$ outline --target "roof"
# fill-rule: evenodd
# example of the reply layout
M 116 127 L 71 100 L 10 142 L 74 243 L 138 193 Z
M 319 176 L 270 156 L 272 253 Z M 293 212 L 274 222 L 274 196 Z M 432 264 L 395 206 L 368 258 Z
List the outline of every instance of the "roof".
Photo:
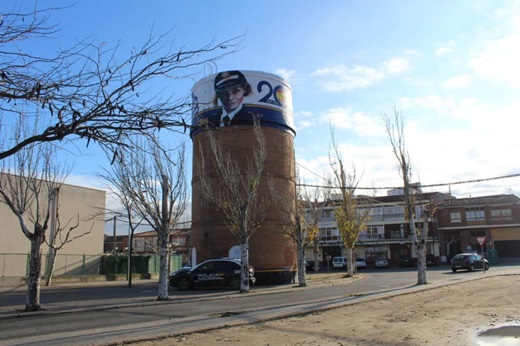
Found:
M 508 204 L 506 205 L 516 204 L 520 202 L 520 198 L 512 194 L 502 194 L 500 195 L 495 195 L 465 198 L 445 200 L 438 206 L 441 208 L 451 207 L 458 206 L 465 206 L 488 205 L 493 205 L 502 204 L 500 205 Z

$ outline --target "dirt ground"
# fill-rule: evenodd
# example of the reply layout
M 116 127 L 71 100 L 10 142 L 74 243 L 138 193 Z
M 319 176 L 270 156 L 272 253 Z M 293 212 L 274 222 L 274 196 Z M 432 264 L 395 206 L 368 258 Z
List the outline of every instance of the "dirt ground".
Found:
M 359 303 L 317 313 L 254 324 L 180 336 L 162 340 L 142 342 L 139 346 L 177 345 L 181 346 L 222 345 L 232 346 L 239 345 L 322 345 L 464 345 L 497 345 L 506 343 L 496 339 L 488 344 L 477 342 L 477 336 L 480 332 L 506 325 L 520 325 L 520 275 L 511 275 L 486 278 L 394 297 Z M 508 344 L 520 345 L 519 327 L 508 332 L 509 336 L 516 333 L 518 343 Z

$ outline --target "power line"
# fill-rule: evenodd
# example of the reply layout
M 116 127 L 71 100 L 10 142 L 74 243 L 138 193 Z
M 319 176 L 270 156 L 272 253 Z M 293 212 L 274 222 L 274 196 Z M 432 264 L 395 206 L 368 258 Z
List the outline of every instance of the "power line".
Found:
M 500 176 L 487 178 L 459 181 L 447 183 L 427 184 L 425 185 L 421 184 L 420 187 L 423 188 L 435 187 L 455 185 L 465 184 L 472 183 L 504 179 L 516 177 L 520 177 L 520 172 L 515 174 L 506 175 Z M 397 187 L 356 187 L 355 190 L 385 190 L 398 189 L 402 188 L 402 185 Z M 334 187 L 321 185 L 303 184 L 297 184 L 297 186 L 309 187 L 318 188 L 337 188 L 339 187 Z M 347 189 L 352 189 L 352 187 L 344 187 Z

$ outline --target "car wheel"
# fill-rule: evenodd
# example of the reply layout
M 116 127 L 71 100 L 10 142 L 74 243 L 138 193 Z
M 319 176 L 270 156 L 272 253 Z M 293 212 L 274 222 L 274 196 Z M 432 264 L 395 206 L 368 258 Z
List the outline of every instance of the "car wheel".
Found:
M 489 270 L 489 265 L 487 262 L 485 265 L 485 270 Z
M 187 290 L 191 288 L 191 282 L 186 278 L 183 278 L 179 279 L 177 286 L 180 290 Z
M 457 269 L 456 268 L 452 268 L 452 272 L 455 272 L 453 273 L 457 272 Z
M 470 265 L 469 271 L 473 272 L 475 269 L 475 267 L 473 263 Z
M 230 285 L 231 289 L 235 290 L 239 290 L 241 286 L 241 279 L 237 277 L 235 277 L 230 280 Z

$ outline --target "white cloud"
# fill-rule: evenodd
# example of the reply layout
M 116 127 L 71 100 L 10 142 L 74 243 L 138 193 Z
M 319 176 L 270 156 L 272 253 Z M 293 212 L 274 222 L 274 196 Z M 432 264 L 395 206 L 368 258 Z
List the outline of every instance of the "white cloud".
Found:
M 401 98 L 398 103 L 398 107 L 402 109 L 418 108 L 435 110 L 439 115 L 445 113 L 447 109 L 451 109 L 455 106 L 455 101 L 451 99 L 445 99 L 435 95 L 430 95 L 428 96 L 412 98 Z
M 342 65 L 320 68 L 311 75 L 319 77 L 333 77 L 334 80 L 323 81 L 319 83 L 324 91 L 342 91 L 363 88 L 381 81 L 389 76 L 399 74 L 409 69 L 410 65 L 409 60 L 402 58 L 397 58 L 383 62 L 382 66 L 378 69 L 365 66 L 355 66 L 351 68 Z
M 484 49 L 473 54 L 473 58 L 469 60 L 468 67 L 479 75 L 488 78 L 497 82 L 504 82 L 516 87 L 520 87 L 520 79 L 518 75 L 520 56 L 520 34 L 514 34 L 488 43 Z
M 384 73 L 388 75 L 392 75 L 399 74 L 409 69 L 410 65 L 410 61 L 406 59 L 400 58 L 395 58 L 397 59 L 392 59 L 383 63 L 384 69 Z
M 281 68 L 276 70 L 276 74 L 289 81 L 294 74 L 295 74 L 295 70 L 288 70 L 284 68 Z
M 382 124 L 380 119 L 375 119 L 366 115 L 361 112 L 353 112 L 348 108 L 335 108 L 327 111 L 320 116 L 322 123 L 332 123 L 333 126 L 338 129 L 345 129 L 350 130 L 360 136 L 364 137 L 378 135 L 384 131 Z
M 471 75 L 463 74 L 451 78 L 441 83 L 440 86 L 445 89 L 458 89 L 465 88 L 471 85 L 472 79 Z
M 448 54 L 452 52 L 454 50 L 451 48 L 446 47 L 442 47 L 435 50 L 435 55 L 438 56 L 443 56 Z

